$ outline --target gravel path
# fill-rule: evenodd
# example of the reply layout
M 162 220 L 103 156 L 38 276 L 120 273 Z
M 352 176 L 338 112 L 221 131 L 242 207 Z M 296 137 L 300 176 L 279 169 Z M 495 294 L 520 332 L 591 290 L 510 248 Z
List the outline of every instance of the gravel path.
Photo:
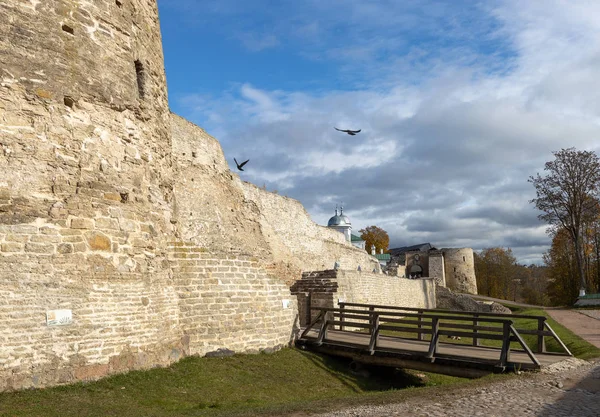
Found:
M 578 310 L 579 313 L 596 319 L 600 320 L 600 309 L 596 310 Z
M 583 311 L 589 312 L 595 315 L 598 310 L 582 310 L 550 309 L 546 309 L 547 313 L 555 320 L 572 331 L 573 332 L 595 346 L 600 348 L 600 320 L 597 319 L 588 315 L 582 314 Z M 600 416 L 600 410 L 598 414 Z
M 425 394 L 421 397 L 412 398 L 402 403 L 379 406 L 364 406 L 322 414 L 316 417 L 374 417 L 407 416 L 441 417 L 450 416 L 475 416 L 498 417 L 521 416 L 554 417 L 596 417 L 600 415 L 600 362 L 592 363 L 572 358 L 553 365 L 541 373 L 527 374 L 490 384 L 484 387 L 478 387 L 458 389 L 451 389 L 447 392 L 438 393 L 437 397 Z

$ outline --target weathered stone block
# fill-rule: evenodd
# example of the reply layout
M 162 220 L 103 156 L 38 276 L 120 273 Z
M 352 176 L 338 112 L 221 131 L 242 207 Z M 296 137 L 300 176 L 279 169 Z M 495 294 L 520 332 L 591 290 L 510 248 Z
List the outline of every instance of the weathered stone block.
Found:
M 107 251 L 111 251 L 112 245 L 111 247 L 111 242 L 110 238 L 101 232 L 97 231 L 92 231 L 94 232 L 89 232 L 85 233 L 85 236 L 87 243 L 91 250 Z
M 62 242 L 68 243 L 72 243 L 83 242 L 84 240 L 82 235 L 74 235 L 72 236 L 66 236 L 62 237 Z
M 101 229 L 107 229 L 118 230 L 119 228 L 119 221 L 113 218 L 98 218 L 96 219 L 95 220 L 95 224 L 96 228 Z
M 54 253 L 54 245 L 50 244 L 38 243 L 27 243 L 25 246 L 25 252 L 40 253 Z
M 79 242 L 77 243 L 73 243 L 73 251 L 76 252 L 85 252 L 87 251 L 87 247 L 85 243 L 83 242 Z
M 24 243 L 28 241 L 29 239 L 29 235 L 17 234 L 19 235 L 13 234 L 7 234 L 5 238 L 5 241 L 10 242 L 17 242 Z
M 16 234 L 35 234 L 38 232 L 38 228 L 36 226 L 28 225 L 14 225 L 12 226 L 11 227 L 11 231 Z
M 57 243 L 61 241 L 61 237 L 60 236 L 50 235 L 34 235 L 30 237 L 30 242 L 39 243 Z
M 4 252 L 21 252 L 23 249 L 23 244 L 15 242 L 5 242 L 7 243 L 2 243 L 0 247 L 3 253 Z
M 139 231 L 139 224 L 136 222 L 128 219 L 122 218 L 120 218 L 119 221 L 120 229 L 124 231 L 131 232 L 135 232 Z
M 72 219 L 71 220 L 70 227 L 73 229 L 94 229 L 94 220 L 86 218 L 74 218 Z
M 120 202 L 121 200 L 122 199 L 120 193 L 108 192 L 103 194 L 104 199 L 114 201 Z
M 68 243 L 62 243 L 57 246 L 57 252 L 63 254 L 73 253 L 74 250 L 73 245 L 74 244 Z

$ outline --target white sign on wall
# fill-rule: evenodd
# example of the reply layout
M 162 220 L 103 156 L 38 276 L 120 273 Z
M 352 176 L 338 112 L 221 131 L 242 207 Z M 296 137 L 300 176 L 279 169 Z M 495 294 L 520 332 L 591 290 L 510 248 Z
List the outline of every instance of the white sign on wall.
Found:
M 282 301 L 282 305 L 283 309 L 289 309 L 290 307 L 291 301 L 288 299 L 283 299 Z
M 68 325 L 72 323 L 72 310 L 62 309 L 64 310 L 52 310 L 46 312 L 47 326 L 55 326 Z

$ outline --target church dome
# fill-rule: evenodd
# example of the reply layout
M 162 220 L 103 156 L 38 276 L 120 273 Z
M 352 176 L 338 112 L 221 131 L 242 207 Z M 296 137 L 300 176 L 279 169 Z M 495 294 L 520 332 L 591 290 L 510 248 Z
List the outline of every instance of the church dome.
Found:
M 338 216 L 337 209 L 336 207 L 336 211 L 334 216 L 329 219 L 328 223 L 328 227 L 335 226 L 351 226 L 351 222 L 347 216 L 343 215 L 343 208 L 342 208 L 340 213 Z

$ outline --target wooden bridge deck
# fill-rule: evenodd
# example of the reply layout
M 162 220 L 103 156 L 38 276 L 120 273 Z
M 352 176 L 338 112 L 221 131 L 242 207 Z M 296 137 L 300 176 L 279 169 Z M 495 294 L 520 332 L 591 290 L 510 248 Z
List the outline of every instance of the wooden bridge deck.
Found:
M 350 358 L 359 363 L 398 367 L 468 377 L 476 377 L 511 370 L 529 370 L 538 369 L 560 361 L 572 355 L 545 322 L 545 317 L 529 316 L 516 316 L 539 321 L 538 330 L 521 330 L 523 334 L 538 335 L 538 345 L 535 353 L 526 345 L 508 315 L 467 313 L 463 312 L 443 312 L 433 310 L 353 304 L 351 308 L 332 309 L 312 308 L 320 311 L 317 319 L 306 328 L 297 343 L 299 347 L 332 355 Z M 566 353 L 551 353 L 546 351 L 544 337 L 554 337 L 564 349 Z M 452 343 L 446 336 L 473 337 L 472 345 Z M 502 347 L 492 347 L 480 346 L 479 340 L 502 340 Z M 380 335 L 379 331 L 383 329 L 389 331 L 393 328 L 399 328 L 404 335 Z M 412 320 L 415 326 L 393 327 L 389 323 L 409 324 Z M 511 342 L 521 343 L 522 349 L 511 349 Z M 416 338 L 406 338 L 406 332 L 416 333 Z M 430 340 L 423 340 L 423 335 L 431 335 Z M 465 326 L 465 321 L 473 321 Z M 489 327 L 493 323 L 498 327 Z

